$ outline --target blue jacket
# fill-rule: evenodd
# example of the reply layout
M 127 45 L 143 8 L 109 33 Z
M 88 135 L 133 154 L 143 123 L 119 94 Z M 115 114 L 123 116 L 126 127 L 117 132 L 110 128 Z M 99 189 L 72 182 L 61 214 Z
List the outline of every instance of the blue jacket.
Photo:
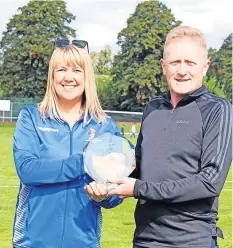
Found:
M 13 246 L 17 248 L 99 248 L 102 218 L 101 211 L 101 207 L 107 208 L 111 208 L 116 206 L 123 201 L 116 196 L 110 197 L 103 201 L 98 203 L 90 199 L 84 190 L 84 186 L 90 183 L 93 180 L 85 173 L 83 163 L 83 149 L 94 135 L 109 132 L 117 134 L 119 133 L 116 123 L 109 116 L 106 123 L 102 124 L 97 122 L 94 118 L 90 118 L 85 125 L 82 118 L 70 129 L 68 123 L 52 119 L 47 115 L 45 120 L 42 119 L 36 105 L 34 105 L 24 107 L 19 116 L 15 130 L 13 150 L 16 169 L 20 180 L 20 187 L 17 201 L 13 232 Z

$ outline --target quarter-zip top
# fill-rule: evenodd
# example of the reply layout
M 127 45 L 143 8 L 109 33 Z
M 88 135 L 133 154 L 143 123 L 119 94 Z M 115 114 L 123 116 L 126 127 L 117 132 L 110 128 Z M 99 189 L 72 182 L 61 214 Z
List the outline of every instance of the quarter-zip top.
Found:
M 175 109 L 171 110 L 170 98 L 169 94 L 156 97 L 148 103 L 144 110 L 142 124 L 136 147 L 136 161 L 137 167 L 132 176 L 137 177 L 134 189 L 134 198 L 139 199 L 135 212 L 136 231 L 134 237 L 135 247 L 144 247 L 151 248 L 155 247 L 178 248 L 196 247 L 209 248 L 212 236 L 216 236 L 217 208 L 217 202 L 232 160 L 232 142 L 231 123 L 232 119 L 231 104 L 225 99 L 209 94 L 203 85 L 200 89 L 182 99 L 177 105 Z
M 170 113 L 170 115 L 167 122 L 165 127 L 164 130 L 165 131 L 166 131 L 171 120 L 173 115 L 173 113 L 175 109 L 176 108 L 173 108 Z

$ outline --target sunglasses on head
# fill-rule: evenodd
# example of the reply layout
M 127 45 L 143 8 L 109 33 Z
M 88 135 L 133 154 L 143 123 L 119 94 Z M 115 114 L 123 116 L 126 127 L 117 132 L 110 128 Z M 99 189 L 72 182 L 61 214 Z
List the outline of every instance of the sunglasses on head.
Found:
M 64 47 L 70 45 L 68 44 L 72 44 L 80 48 L 84 48 L 87 47 L 88 54 L 89 52 L 88 42 L 84 40 L 74 40 L 70 41 L 65 39 L 64 40 L 62 39 L 60 40 L 55 41 L 56 48 L 57 47 Z

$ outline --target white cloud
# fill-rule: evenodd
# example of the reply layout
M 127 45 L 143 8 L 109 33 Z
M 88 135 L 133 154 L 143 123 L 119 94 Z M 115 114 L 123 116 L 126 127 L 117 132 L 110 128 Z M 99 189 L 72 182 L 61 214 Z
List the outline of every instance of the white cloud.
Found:
M 163 2 L 170 8 L 172 9 L 172 13 L 175 15 L 176 19 L 181 20 L 183 25 L 187 25 L 195 27 L 201 30 L 205 34 L 207 41 L 207 45 L 210 47 L 219 48 L 222 44 L 223 40 L 231 33 L 233 32 L 232 25 L 232 14 L 231 1 L 229 0 L 194 0 L 174 0 L 164 0 Z
M 99 51 L 107 45 L 111 46 L 114 53 L 118 50 L 118 46 L 116 45 L 118 33 L 125 27 L 127 26 L 127 20 L 134 11 L 138 1 L 132 0 L 124 0 L 113 1 L 101 0 L 95 1 L 91 0 L 85 1 L 80 1 L 77 8 L 74 8 L 75 2 L 71 0 L 67 1 L 67 7 L 69 11 L 76 15 L 76 20 L 72 23 L 72 27 L 77 30 L 77 37 L 88 40 L 90 44 L 90 50 L 94 50 Z
M 79 29 L 78 28 L 78 33 L 77 37 L 81 39 L 85 39 L 89 42 L 90 46 L 90 50 L 95 50 L 108 44 L 113 46 L 116 39 L 116 32 L 113 31 L 115 30 L 111 30 L 111 29 L 99 24 L 81 24 Z

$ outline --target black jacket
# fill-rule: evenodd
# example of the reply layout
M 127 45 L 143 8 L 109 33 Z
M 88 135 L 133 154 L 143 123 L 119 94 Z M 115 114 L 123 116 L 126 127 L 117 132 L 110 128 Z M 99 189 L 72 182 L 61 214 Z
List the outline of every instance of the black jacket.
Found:
M 143 114 L 142 124 L 136 147 L 136 169 L 131 176 L 138 178 L 134 188 L 134 197 L 139 199 L 135 212 L 136 228 L 134 238 L 134 247 L 157 247 L 210 248 L 211 235 L 215 235 L 217 217 L 218 197 L 224 184 L 232 159 L 232 145 L 231 122 L 232 118 L 231 105 L 227 100 L 208 93 L 207 89 L 203 86 L 195 92 L 183 98 L 173 110 L 169 93 L 155 98 L 148 103 Z

